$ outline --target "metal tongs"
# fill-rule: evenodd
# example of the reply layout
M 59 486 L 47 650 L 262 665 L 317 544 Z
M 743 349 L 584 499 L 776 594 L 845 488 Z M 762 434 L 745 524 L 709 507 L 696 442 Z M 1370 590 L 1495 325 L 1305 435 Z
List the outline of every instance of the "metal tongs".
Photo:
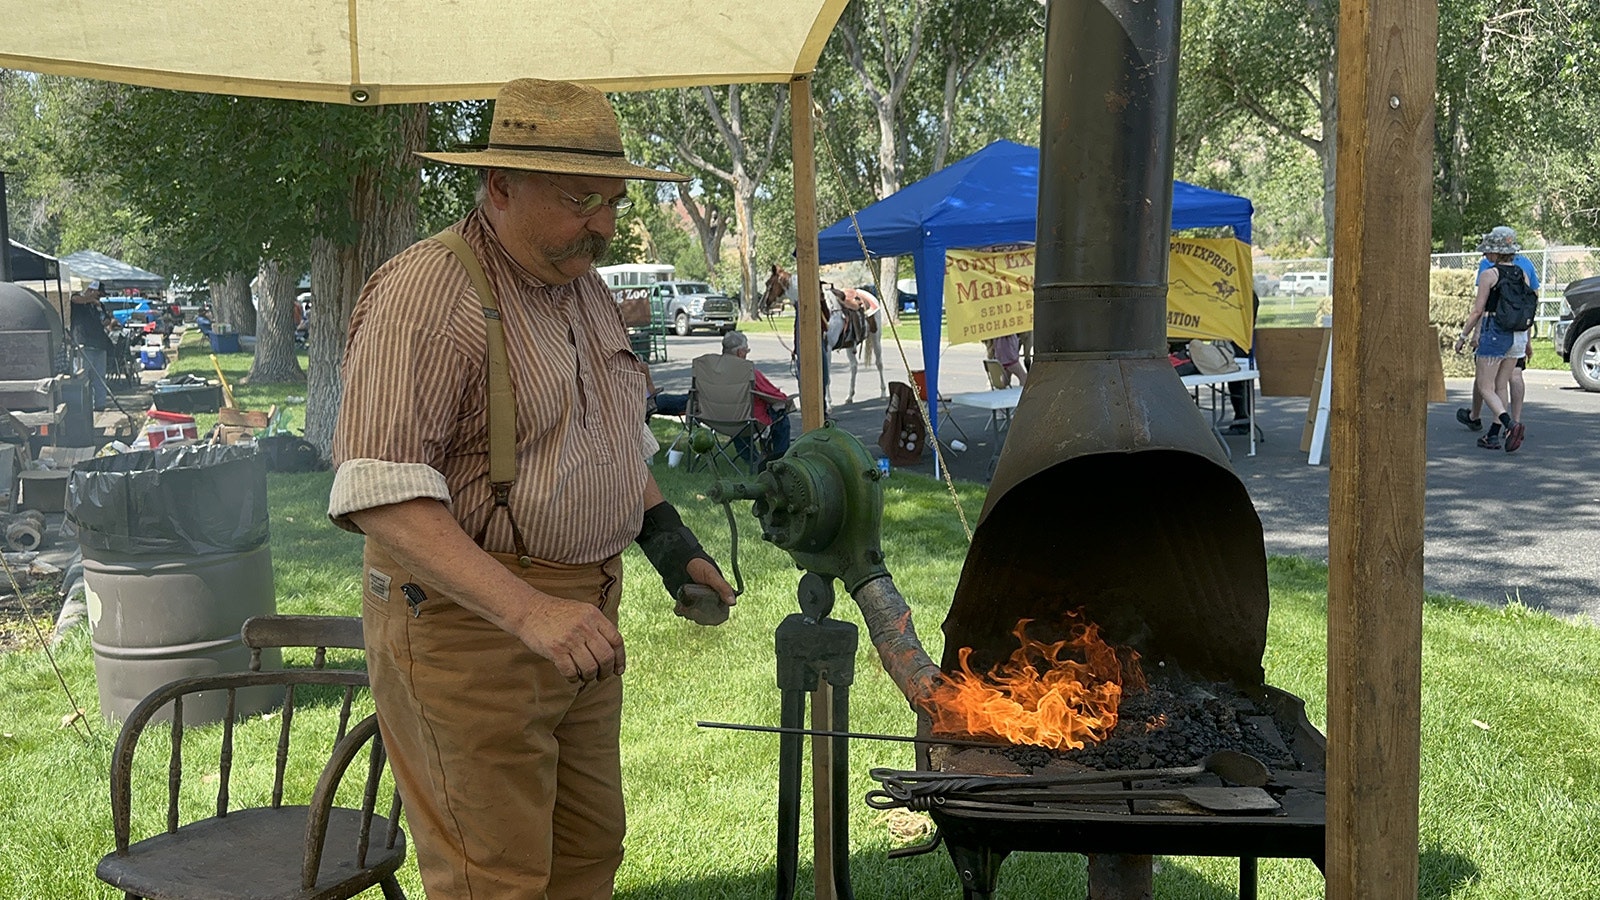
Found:
M 1015 810 L 1015 804 L 1149 800 L 1183 800 L 1214 812 L 1249 812 L 1278 810 L 1280 805 L 1261 788 L 1271 777 L 1265 765 L 1248 754 L 1226 750 L 1212 753 L 1193 766 L 1137 770 L 1090 771 L 1039 776 L 986 776 L 877 768 L 870 773 L 884 788 L 867 793 L 866 804 L 876 809 L 906 808 L 923 810 L 941 808 L 993 811 Z M 1190 785 L 1134 789 L 1099 788 L 1109 783 L 1159 779 L 1184 778 L 1210 772 L 1239 787 Z

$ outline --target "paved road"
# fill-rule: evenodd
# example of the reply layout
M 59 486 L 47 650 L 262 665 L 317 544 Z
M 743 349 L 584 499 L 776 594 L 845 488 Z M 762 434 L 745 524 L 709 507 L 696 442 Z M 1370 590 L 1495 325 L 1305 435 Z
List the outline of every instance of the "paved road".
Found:
M 1469 380 L 1447 380 L 1448 402 L 1429 406 L 1426 510 L 1425 589 L 1495 605 L 1514 598 L 1529 606 L 1600 624 L 1600 395 L 1580 391 L 1568 372 L 1528 372 L 1527 443 L 1515 454 L 1479 449 L 1473 435 L 1455 421 L 1454 410 L 1468 401 Z M 1328 465 L 1311 466 L 1299 448 L 1308 399 L 1273 397 L 1259 399 L 1258 417 L 1265 439 L 1254 458 L 1245 456 L 1245 437 L 1231 438 L 1235 469 L 1251 494 L 1262 520 L 1268 553 L 1327 559 Z M 855 403 L 844 403 L 850 372 L 842 354 L 836 354 L 832 369 L 833 418 L 871 446 L 880 432 L 884 407 L 875 370 L 859 372 Z M 967 436 L 967 451 L 950 455 L 948 464 L 954 476 L 981 482 L 991 449 L 985 413 L 953 408 L 954 421 Z M 794 392 L 797 382 L 789 363 L 787 330 L 780 336 L 762 324 L 745 324 L 752 339 L 752 360 L 781 387 Z M 674 391 L 688 388 L 689 359 L 720 348 L 715 336 L 668 337 L 669 361 L 652 366 L 657 382 Z M 960 345 L 943 350 L 942 393 L 987 390 L 980 345 Z M 886 378 L 908 380 L 898 354 L 886 338 Z M 907 341 L 905 354 L 920 367 L 920 343 Z M 932 474 L 931 454 L 909 471 Z M 960 437 L 960 432 L 945 426 L 943 438 Z

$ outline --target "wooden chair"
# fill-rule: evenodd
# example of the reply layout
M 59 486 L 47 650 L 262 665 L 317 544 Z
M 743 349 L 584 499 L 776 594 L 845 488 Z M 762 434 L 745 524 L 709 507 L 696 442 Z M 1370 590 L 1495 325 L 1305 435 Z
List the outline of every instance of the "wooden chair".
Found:
M 360 620 L 341 617 L 264 617 L 247 620 L 241 635 L 252 650 L 252 671 L 198 676 L 173 681 L 148 695 L 128 716 L 115 746 L 111 776 L 111 800 L 116 849 L 101 860 L 95 874 L 133 900 L 334 900 L 352 897 L 376 885 L 388 900 L 405 898 L 395 875 L 405 857 L 405 839 L 398 825 L 399 797 L 394 794 L 387 818 L 374 812 L 386 761 L 374 714 L 350 725 L 354 701 L 368 686 L 366 671 L 324 668 L 328 647 L 361 648 Z M 132 842 L 134 764 L 139 738 L 158 715 L 171 718 L 164 832 Z M 285 692 L 274 748 L 253 761 L 245 749 L 236 756 L 235 694 L 241 689 L 280 685 Z M 304 727 L 295 732 L 297 693 L 305 693 L 307 706 L 332 693 L 338 695 L 338 727 L 330 750 Z M 186 737 L 183 712 L 184 697 L 215 691 L 226 692 L 228 712 L 223 722 Z M 257 771 L 272 771 L 270 802 L 262 807 L 230 808 L 236 770 L 244 778 Z M 262 649 L 288 646 L 315 647 L 312 668 L 259 670 Z M 285 805 L 295 759 L 308 761 L 322 772 L 304 805 Z M 365 776 L 358 809 L 333 805 L 345 774 L 365 748 Z M 193 796 L 215 778 L 215 814 L 180 825 L 180 799 Z M 185 770 L 184 756 L 213 741 L 220 745 L 216 760 Z

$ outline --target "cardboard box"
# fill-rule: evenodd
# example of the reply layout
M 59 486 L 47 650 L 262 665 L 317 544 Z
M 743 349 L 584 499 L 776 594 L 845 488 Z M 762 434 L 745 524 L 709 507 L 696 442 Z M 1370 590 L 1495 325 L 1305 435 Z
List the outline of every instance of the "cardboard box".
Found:
M 235 426 L 219 424 L 216 428 L 215 434 L 220 443 L 227 445 L 253 441 L 255 437 L 255 429 L 245 426 Z
M 241 410 L 230 407 L 223 407 L 218 410 L 218 421 L 222 424 L 228 426 L 236 426 L 254 429 L 259 429 L 268 427 L 270 413 L 252 410 Z

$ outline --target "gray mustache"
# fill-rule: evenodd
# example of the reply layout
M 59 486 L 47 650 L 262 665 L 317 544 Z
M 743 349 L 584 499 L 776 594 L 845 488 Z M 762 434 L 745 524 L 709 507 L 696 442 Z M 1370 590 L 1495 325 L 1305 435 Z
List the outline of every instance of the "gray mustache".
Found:
M 557 263 L 581 256 L 594 260 L 601 259 L 608 250 L 610 241 L 599 235 L 590 234 L 575 241 L 563 249 L 554 253 L 550 257 L 550 262 Z

